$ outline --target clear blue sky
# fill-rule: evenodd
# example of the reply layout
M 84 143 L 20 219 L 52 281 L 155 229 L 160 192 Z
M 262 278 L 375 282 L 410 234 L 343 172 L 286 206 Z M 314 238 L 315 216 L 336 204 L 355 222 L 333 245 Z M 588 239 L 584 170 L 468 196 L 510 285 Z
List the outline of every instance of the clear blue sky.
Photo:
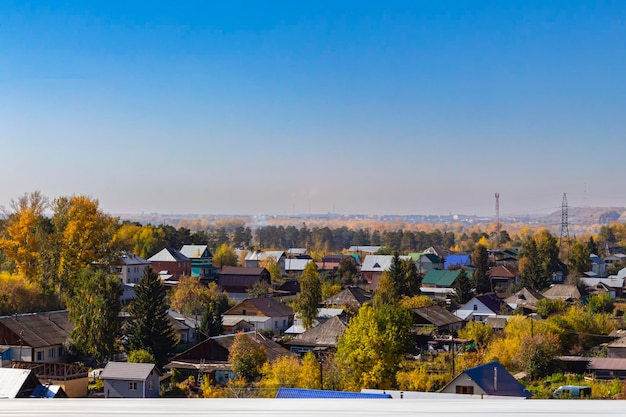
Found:
M 112 213 L 242 213 L 249 214 L 336 213 L 401 214 L 494 213 L 494 192 L 500 192 L 501 213 L 530 213 L 559 207 L 565 191 L 571 206 L 626 206 L 623 181 L 626 152 L 626 2 L 622 1 L 310 1 L 212 1 L 48 1 L 24 2 L 3 0 L 0 9 L 0 206 L 23 193 L 39 190 L 49 198 L 82 193 L 99 199 L 102 209 Z

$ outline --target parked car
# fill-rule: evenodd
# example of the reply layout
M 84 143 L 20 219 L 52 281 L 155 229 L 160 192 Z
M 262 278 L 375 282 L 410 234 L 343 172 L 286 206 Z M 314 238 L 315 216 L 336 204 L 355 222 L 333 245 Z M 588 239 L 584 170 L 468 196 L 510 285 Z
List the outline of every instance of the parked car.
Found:
M 557 388 L 553 393 L 553 398 L 583 398 L 591 396 L 591 387 L 586 386 L 564 385 Z

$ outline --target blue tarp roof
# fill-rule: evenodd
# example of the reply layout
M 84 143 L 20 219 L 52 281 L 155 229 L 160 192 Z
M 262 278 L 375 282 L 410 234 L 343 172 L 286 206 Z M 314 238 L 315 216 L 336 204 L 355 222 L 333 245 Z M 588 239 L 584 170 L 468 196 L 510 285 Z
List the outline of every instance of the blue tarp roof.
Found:
M 279 388 L 276 398 L 298 398 L 302 399 L 305 398 L 310 399 L 314 398 L 327 399 L 331 398 L 346 399 L 387 399 L 391 398 L 391 394 L 376 394 L 372 393 L 350 392 L 323 390 L 292 388 Z

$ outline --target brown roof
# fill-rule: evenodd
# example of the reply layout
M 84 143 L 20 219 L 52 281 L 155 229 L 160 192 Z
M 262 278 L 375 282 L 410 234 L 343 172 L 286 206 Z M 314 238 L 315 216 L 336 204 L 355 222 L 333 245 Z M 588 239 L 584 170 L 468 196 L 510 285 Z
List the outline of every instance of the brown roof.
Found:
M 588 368 L 591 370 L 605 370 L 622 371 L 626 370 L 626 358 L 601 358 L 595 357 L 591 359 Z
M 229 275 L 252 276 L 258 276 L 266 269 L 262 267 L 240 267 L 226 266 L 220 271 L 220 275 Z
M 293 340 L 288 343 L 290 345 L 297 345 L 335 347 L 338 342 L 340 337 L 345 333 L 346 325 L 338 316 L 335 316 L 322 323 L 296 336 Z
M 206 363 L 210 362 L 215 363 L 227 364 L 229 351 L 237 335 L 232 334 L 230 335 L 217 336 L 208 339 L 174 357 L 172 361 L 195 363 L 201 362 Z M 244 334 L 265 349 L 268 361 L 272 361 L 283 356 L 297 356 L 275 342 L 262 336 L 261 334 L 252 332 Z
M 336 294 L 322 301 L 321 304 L 327 306 L 331 305 L 344 306 L 349 306 L 360 307 L 365 303 L 371 300 L 372 295 L 365 290 L 359 287 L 349 287 Z
M 247 299 L 223 313 L 223 315 L 243 315 L 243 310 L 246 310 L 246 315 L 251 315 L 271 317 L 289 316 L 293 314 L 293 309 L 290 307 L 278 302 L 271 298 L 257 298 L 253 299 Z
M 572 284 L 554 284 L 552 287 L 543 292 L 544 297 L 552 299 L 576 300 L 581 298 L 581 294 L 579 290 L 576 285 Z
M 506 304 L 516 304 L 523 307 L 535 307 L 538 300 L 545 298 L 542 294 L 524 287 L 520 290 L 514 294 L 505 299 Z
M 60 311 L 9 316 L 0 318 L 0 324 L 3 325 L 16 336 L 21 338 L 24 344 L 36 348 L 62 344 L 66 343 L 73 325 L 68 319 L 68 310 Z
M 451 325 L 457 323 L 465 321 L 444 308 L 438 305 L 434 305 L 416 309 L 413 309 L 413 312 L 427 321 L 438 327 Z
M 625 348 L 626 346 L 626 337 L 622 337 L 622 338 L 616 340 L 608 344 L 607 347 L 612 348 Z
M 487 273 L 490 277 L 499 277 L 508 278 L 512 279 L 517 277 L 519 275 L 518 272 L 506 266 L 502 265 L 498 265 L 489 270 Z

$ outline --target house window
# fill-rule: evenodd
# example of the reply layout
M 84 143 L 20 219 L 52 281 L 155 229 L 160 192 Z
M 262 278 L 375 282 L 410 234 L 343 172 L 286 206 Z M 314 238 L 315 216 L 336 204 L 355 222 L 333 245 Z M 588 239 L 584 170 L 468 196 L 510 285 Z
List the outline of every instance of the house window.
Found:
M 244 308 L 242 311 L 242 315 L 246 315 L 246 311 Z
M 36 360 L 39 361 L 43 361 L 44 359 L 44 352 L 42 351 L 38 351 L 36 354 Z
M 148 383 L 148 390 L 153 390 L 154 388 L 154 382 L 153 380 L 149 380 Z
M 275 322 L 275 328 L 278 328 L 278 323 L 279 323 L 277 319 Z
M 129 266 L 127 269 L 128 274 L 129 273 L 131 272 L 131 268 Z
M 130 381 L 129 384 L 129 390 L 132 391 L 136 391 L 137 389 L 137 382 L 135 381 Z
M 58 350 L 58 355 L 59 357 L 63 356 L 63 347 L 59 347 Z
M 55 350 L 56 349 L 53 348 L 49 349 L 48 356 L 50 358 L 54 358 L 55 356 Z
M 286 320 L 283 320 L 283 327 L 286 327 Z
M 478 310 L 478 308 L 476 304 L 473 305 L 473 310 L 476 311 Z
M 456 386 L 456 393 L 459 394 L 474 394 L 474 387 L 472 386 Z

